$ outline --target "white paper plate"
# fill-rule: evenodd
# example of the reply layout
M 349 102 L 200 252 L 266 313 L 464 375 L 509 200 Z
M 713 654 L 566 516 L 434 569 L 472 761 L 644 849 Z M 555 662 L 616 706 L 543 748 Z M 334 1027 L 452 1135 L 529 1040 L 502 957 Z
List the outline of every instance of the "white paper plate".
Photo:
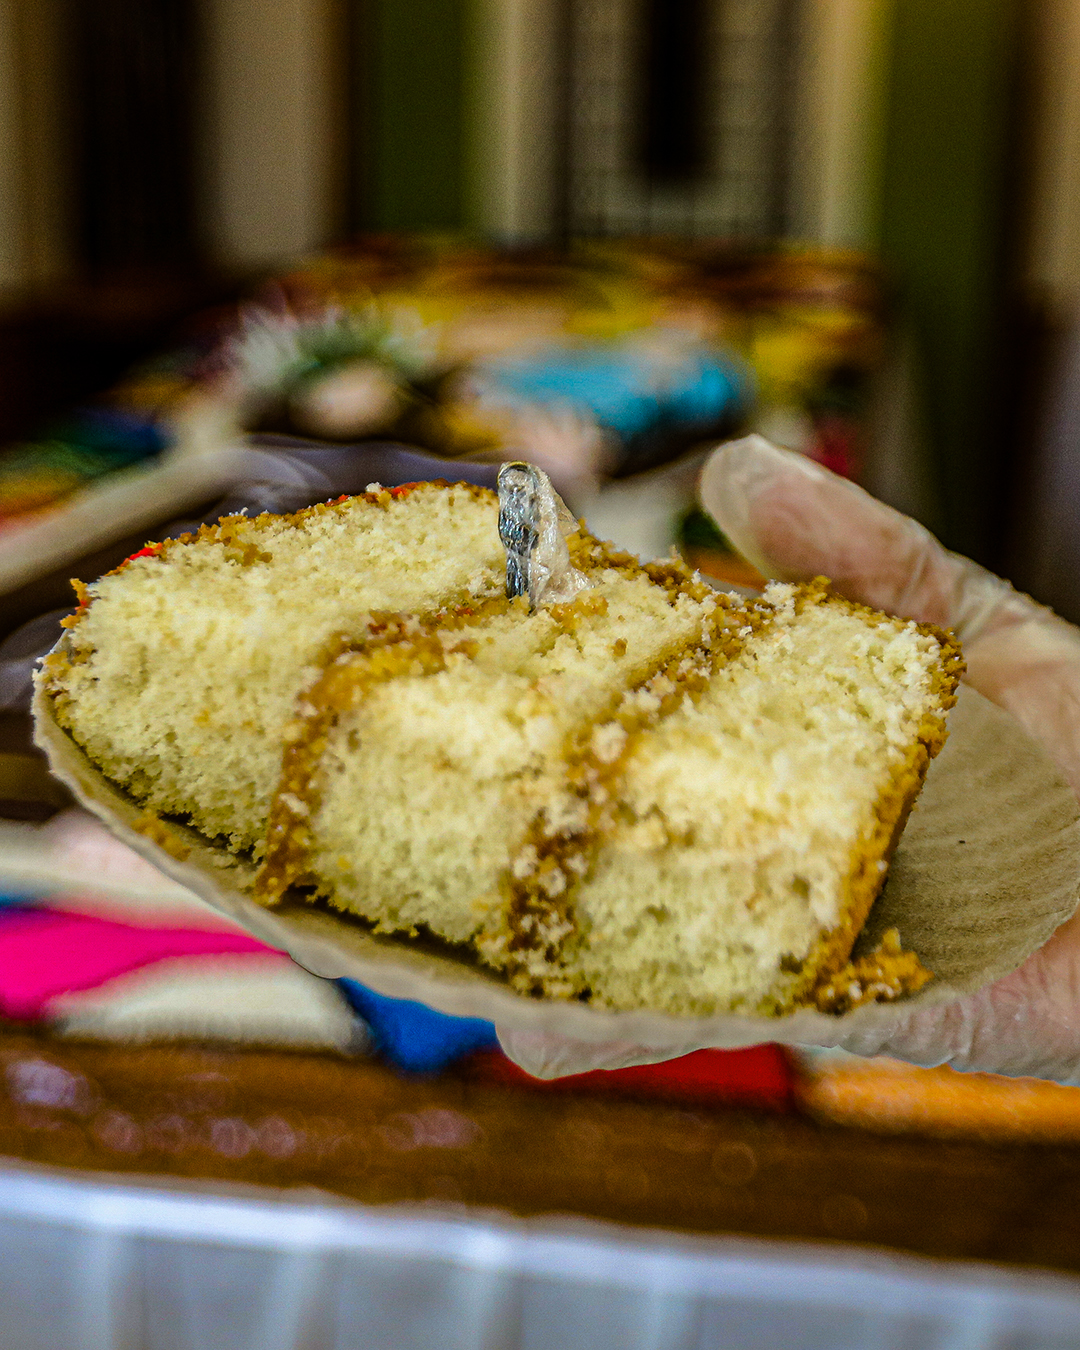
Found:
M 143 808 L 105 778 L 54 719 L 52 703 L 39 686 L 35 699 L 36 738 L 57 777 L 126 844 L 267 943 L 289 952 L 297 962 L 319 976 L 353 978 L 388 996 L 418 1000 L 449 1014 L 484 1018 L 510 1029 L 545 1031 L 583 1041 L 621 1041 L 658 1050 L 695 1044 L 731 1047 L 771 1040 L 795 1044 L 834 1043 L 839 1019 L 847 1030 L 884 1030 L 917 1005 L 954 1000 L 1013 970 L 1074 912 L 1080 892 L 1080 804 L 1052 761 L 1011 717 L 966 687 L 950 716 L 950 738 L 931 768 L 860 942 L 871 947 L 888 927 L 898 926 L 905 947 L 915 950 L 935 977 L 921 992 L 892 1004 L 867 1004 L 838 1018 L 808 1009 L 774 1019 L 728 1014 L 694 1018 L 647 1011 L 621 1011 L 520 995 L 465 951 L 402 937 L 372 934 L 361 922 L 298 899 L 270 911 L 253 902 L 248 889 L 255 869 L 190 829 L 173 827 L 191 849 L 186 861 L 178 861 L 132 827 Z

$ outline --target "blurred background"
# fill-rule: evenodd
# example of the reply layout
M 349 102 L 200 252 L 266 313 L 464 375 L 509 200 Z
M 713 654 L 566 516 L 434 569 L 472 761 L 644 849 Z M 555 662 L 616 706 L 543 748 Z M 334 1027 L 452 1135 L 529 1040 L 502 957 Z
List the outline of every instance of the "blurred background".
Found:
M 72 602 L 68 577 L 91 580 L 146 541 L 240 507 L 286 509 L 363 486 L 445 474 L 487 483 L 509 449 L 538 459 L 594 528 L 645 554 L 674 546 L 720 579 L 751 586 L 758 578 L 694 508 L 693 483 L 710 437 L 756 429 L 848 475 L 1075 621 L 1080 621 L 1080 13 L 1072 0 L 77 0 L 0 0 L 0 892 L 0 1342 L 6 1350 L 88 1347 L 558 1346 L 1055 1347 L 1080 1344 L 1080 1089 L 763 1047 L 544 1086 L 502 1057 L 492 1030 L 312 977 L 233 928 L 107 837 L 48 776 L 29 739 L 28 673 Z
M 466 230 L 512 245 L 624 234 L 796 242 L 864 251 L 884 264 L 905 376 L 918 393 L 906 435 L 920 437 L 922 481 L 893 486 L 953 545 L 1055 599 L 1047 548 L 1060 547 L 1042 474 L 1053 457 L 1053 393 L 1063 385 L 1059 357 L 1080 287 L 1079 20 L 1066 0 L 681 0 L 668 4 L 587 0 L 275 0 L 173 0 L 151 7 L 129 0 L 6 0 L 0 61 L 0 261 L 6 362 L 0 435 L 26 436 L 56 404 L 99 389 L 163 336 L 179 315 L 269 269 L 364 231 Z

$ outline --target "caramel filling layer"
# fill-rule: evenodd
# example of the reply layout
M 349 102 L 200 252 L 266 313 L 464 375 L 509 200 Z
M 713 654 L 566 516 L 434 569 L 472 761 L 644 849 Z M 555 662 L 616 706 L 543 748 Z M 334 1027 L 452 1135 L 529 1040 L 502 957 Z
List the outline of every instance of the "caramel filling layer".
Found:
M 617 697 L 607 713 L 575 729 L 566 741 L 562 784 L 532 821 L 503 881 L 505 926 L 479 940 L 482 955 L 492 964 L 506 968 L 512 985 L 523 992 L 569 997 L 583 993 L 567 977 L 561 961 L 562 948 L 575 931 L 574 895 L 591 870 L 596 853 L 620 808 L 620 787 L 637 740 L 682 705 L 684 698 L 697 698 L 706 690 L 713 674 L 740 652 L 748 639 L 768 622 L 772 610 L 766 605 L 744 605 L 734 597 L 719 594 L 705 635 L 664 656 L 653 671 Z
M 339 636 L 331 641 L 324 655 L 322 674 L 299 700 L 296 717 L 286 728 L 281 777 L 270 811 L 265 861 L 255 881 L 254 898 L 270 907 L 281 899 L 288 888 L 303 878 L 312 842 L 311 821 L 320 803 L 318 772 L 332 730 L 340 715 L 358 706 L 375 686 L 401 677 L 431 675 L 445 669 L 448 655 L 469 651 L 468 642 L 445 641 L 445 635 L 477 625 L 495 614 L 504 612 L 514 603 L 498 596 L 491 600 L 453 605 L 424 618 L 402 614 L 372 613 L 363 638 Z

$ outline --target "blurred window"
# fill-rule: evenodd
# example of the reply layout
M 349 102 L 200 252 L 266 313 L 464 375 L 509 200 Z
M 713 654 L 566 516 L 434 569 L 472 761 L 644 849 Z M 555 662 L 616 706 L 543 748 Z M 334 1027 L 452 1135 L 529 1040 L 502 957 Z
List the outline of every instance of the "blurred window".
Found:
M 789 114 L 793 87 L 795 0 L 569 0 L 568 85 L 571 94 L 566 156 L 568 228 L 572 234 L 657 233 L 773 237 L 786 228 L 790 152 Z

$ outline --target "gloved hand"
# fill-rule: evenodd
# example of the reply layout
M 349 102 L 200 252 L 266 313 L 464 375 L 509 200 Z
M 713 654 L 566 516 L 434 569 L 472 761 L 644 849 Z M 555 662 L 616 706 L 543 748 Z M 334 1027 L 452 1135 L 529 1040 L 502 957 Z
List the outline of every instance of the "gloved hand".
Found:
M 962 642 L 969 684 L 1010 713 L 1050 754 L 1080 797 L 1080 631 L 971 561 L 946 551 L 923 527 L 804 458 L 753 436 L 720 447 L 706 463 L 700 486 L 701 501 L 737 549 L 769 576 L 789 581 L 828 575 L 839 593 L 894 614 L 953 628 Z M 884 1053 L 922 1065 L 941 1065 L 1080 1083 L 1080 913 L 1076 914 L 1014 973 L 954 1003 L 913 1010 L 892 1032 L 846 1032 L 839 1022 L 833 1044 L 863 1055 Z M 653 1061 L 666 1056 L 628 1044 L 585 1044 L 538 1033 L 499 1031 L 502 1048 L 528 1072 L 546 1077 Z M 676 1053 L 702 1048 L 694 1042 Z

